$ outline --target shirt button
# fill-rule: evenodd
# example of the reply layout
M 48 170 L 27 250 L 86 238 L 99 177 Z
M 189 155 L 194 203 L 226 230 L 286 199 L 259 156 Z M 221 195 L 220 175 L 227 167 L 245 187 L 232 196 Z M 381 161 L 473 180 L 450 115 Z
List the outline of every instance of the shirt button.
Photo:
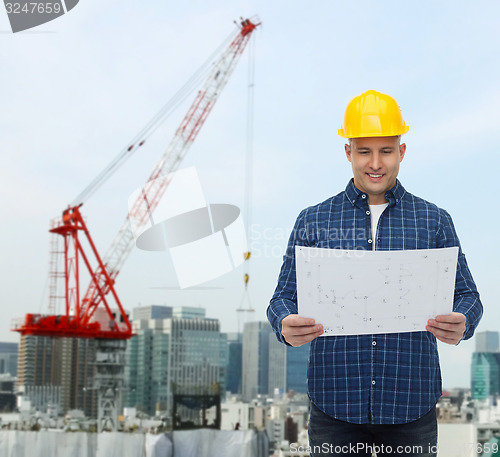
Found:
M 372 239 L 368 239 L 367 242 L 371 244 L 372 243 Z
M 363 194 L 361 195 L 362 199 L 365 199 L 367 197 L 365 196 L 367 195 Z
M 376 346 L 377 342 L 376 344 L 376 341 L 372 341 L 372 345 L 375 346 Z
M 376 383 L 376 381 L 374 380 L 372 380 L 372 385 L 375 385 Z
M 370 211 L 366 211 L 366 215 L 370 215 Z

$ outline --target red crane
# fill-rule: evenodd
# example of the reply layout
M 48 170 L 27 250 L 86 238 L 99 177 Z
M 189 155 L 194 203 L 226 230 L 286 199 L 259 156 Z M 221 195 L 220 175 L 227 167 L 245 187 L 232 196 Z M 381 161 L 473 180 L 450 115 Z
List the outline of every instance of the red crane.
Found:
M 134 245 L 134 236 L 132 227 L 139 228 L 144 226 L 160 201 L 168 184 L 166 180 L 158 178 L 176 170 L 191 146 L 232 73 L 253 32 L 260 23 L 249 19 L 242 19 L 235 35 L 216 63 L 181 123 L 169 145 L 156 165 L 107 252 L 102 258 L 98 252 L 80 210 L 83 203 L 71 205 L 63 211 L 61 219 L 55 222 L 50 232 L 63 237 L 63 250 L 53 248 L 50 294 L 53 299 L 57 295 L 57 281 L 63 279 L 64 285 L 65 315 L 27 314 L 22 322 L 14 322 L 13 330 L 25 335 L 89 338 L 127 339 L 133 335 L 131 324 L 115 289 L 115 281 L 126 259 Z M 90 275 L 90 284 L 83 295 L 80 283 L 82 269 Z M 145 139 L 140 137 L 126 149 L 126 153 L 144 144 Z M 64 271 L 59 273 L 56 269 L 58 255 L 63 255 Z M 82 238 L 88 243 L 82 244 Z

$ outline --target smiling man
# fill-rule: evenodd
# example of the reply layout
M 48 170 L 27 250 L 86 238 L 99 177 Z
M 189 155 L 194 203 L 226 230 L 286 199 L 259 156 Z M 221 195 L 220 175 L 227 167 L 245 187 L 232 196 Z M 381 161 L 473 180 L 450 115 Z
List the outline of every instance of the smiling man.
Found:
M 482 305 L 450 216 L 445 210 L 406 191 L 397 178 L 400 165 L 406 153 L 406 144 L 401 143 L 401 136 L 408 131 L 397 102 L 389 95 L 370 90 L 352 99 L 346 109 L 339 135 L 349 140 L 344 151 L 352 167 L 353 177 L 343 192 L 301 212 L 290 237 L 277 285 L 267 311 L 268 318 L 279 341 L 292 346 L 300 346 L 311 341 L 308 374 L 308 392 L 311 402 L 309 433 L 311 456 L 330 455 L 371 455 L 374 450 L 379 455 L 436 456 L 437 434 L 436 403 L 442 393 L 441 378 L 436 339 L 454 345 L 472 336 L 482 315 Z M 439 315 L 428 321 L 427 331 L 369 335 L 329 336 L 318 338 L 323 332 L 322 326 L 311 319 L 298 316 L 295 263 L 295 245 L 333 249 L 400 250 L 459 247 L 453 309 L 452 315 Z
M 359 138 L 350 139 L 348 144 L 345 145 L 345 151 L 348 159 L 351 163 L 354 177 L 354 183 L 355 187 L 368 195 L 370 205 L 379 205 L 386 202 L 385 196 L 385 192 L 395 186 L 397 177 L 399 170 L 399 164 L 403 160 L 406 149 L 406 144 L 400 144 L 400 136 L 393 136 L 389 137 Z

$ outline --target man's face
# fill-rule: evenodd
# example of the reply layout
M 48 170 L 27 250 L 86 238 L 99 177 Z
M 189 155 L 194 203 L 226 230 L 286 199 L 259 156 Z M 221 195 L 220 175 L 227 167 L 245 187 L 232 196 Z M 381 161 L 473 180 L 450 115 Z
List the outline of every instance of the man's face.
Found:
M 352 139 L 350 144 L 345 144 L 345 149 L 348 160 L 351 161 L 354 178 L 354 183 L 357 188 L 369 195 L 369 204 L 382 204 L 386 202 L 385 196 L 385 192 L 390 189 L 395 185 L 400 163 L 403 159 L 405 153 L 406 147 L 405 143 L 399 144 L 399 137 L 372 137 L 368 138 L 358 138 Z

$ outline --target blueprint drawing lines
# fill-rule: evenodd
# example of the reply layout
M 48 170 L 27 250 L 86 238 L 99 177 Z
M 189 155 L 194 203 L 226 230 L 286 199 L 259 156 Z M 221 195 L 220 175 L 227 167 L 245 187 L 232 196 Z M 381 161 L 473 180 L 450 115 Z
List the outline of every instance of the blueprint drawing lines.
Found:
M 435 249 L 398 251 L 354 251 L 296 246 L 296 262 L 298 305 L 299 315 L 313 318 L 324 326 L 325 331 L 323 336 L 424 331 L 428 319 L 440 314 L 450 314 L 452 310 L 458 251 L 458 247 Z

